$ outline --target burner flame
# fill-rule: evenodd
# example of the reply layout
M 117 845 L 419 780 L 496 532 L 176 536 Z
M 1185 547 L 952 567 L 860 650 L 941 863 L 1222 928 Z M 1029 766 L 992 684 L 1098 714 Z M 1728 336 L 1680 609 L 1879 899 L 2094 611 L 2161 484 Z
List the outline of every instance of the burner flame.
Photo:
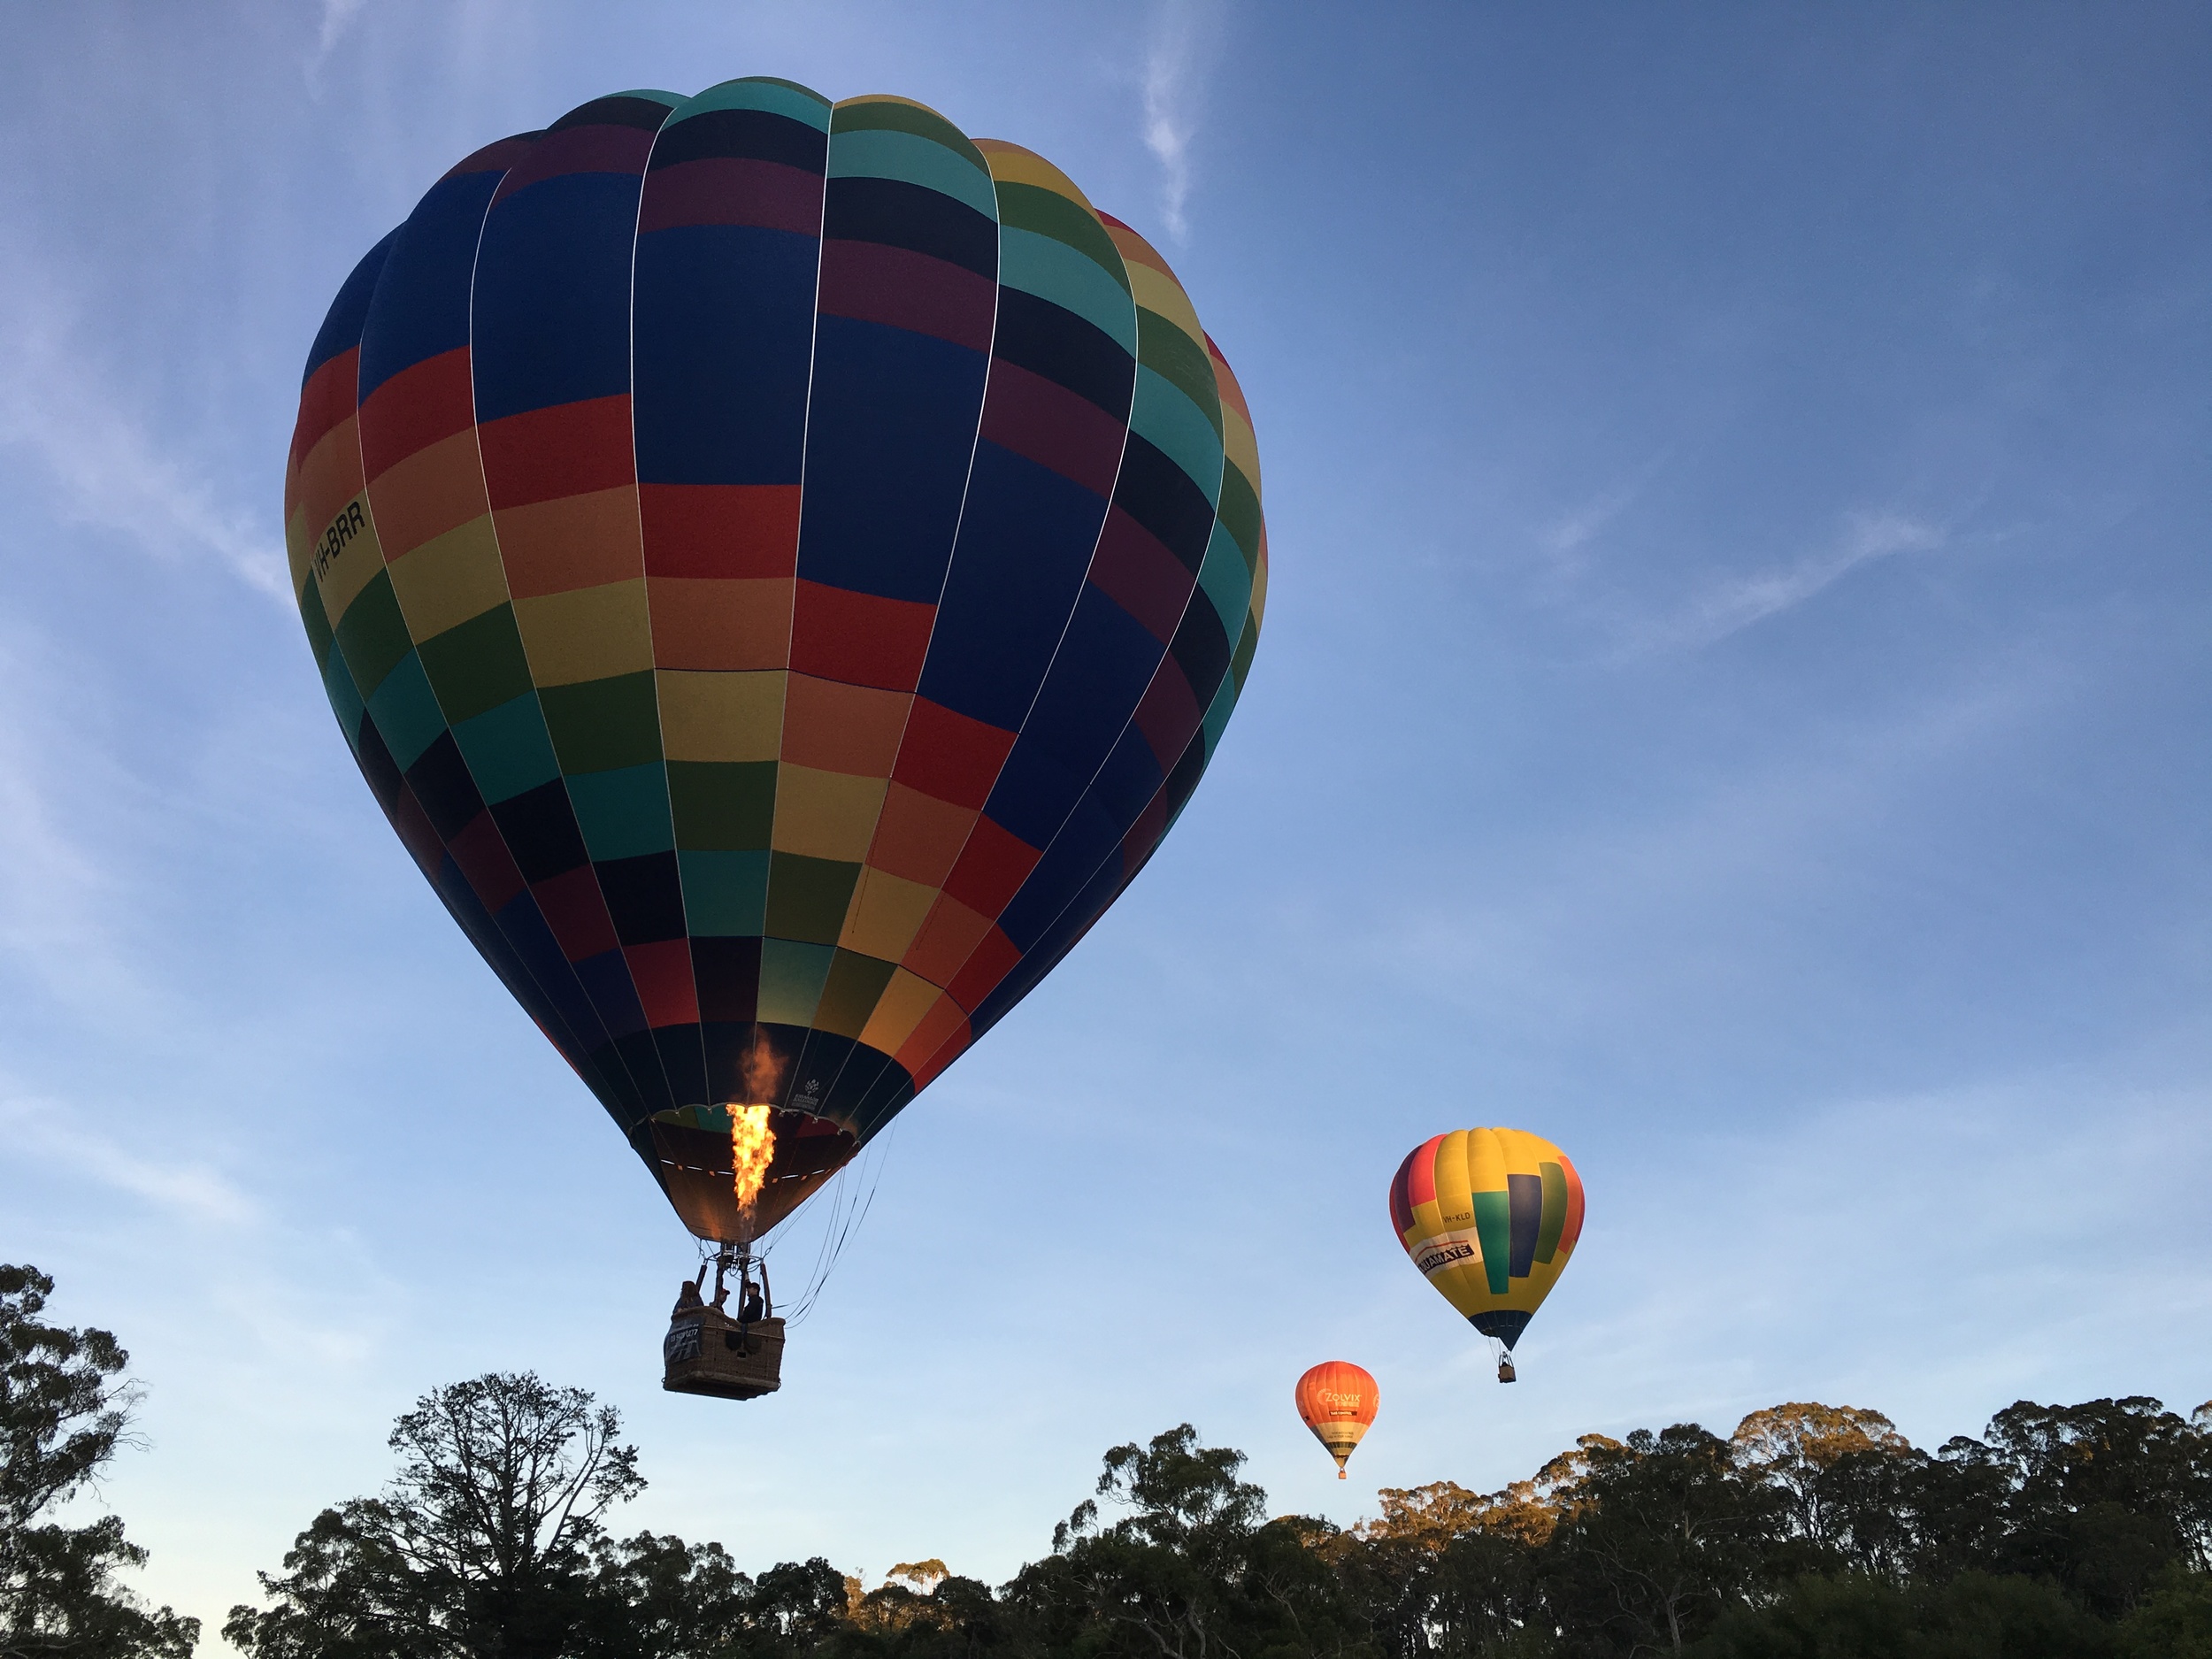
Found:
M 731 1126 L 733 1191 L 742 1214 L 749 1223 L 774 1153 L 775 1135 L 769 1123 L 772 1108 L 765 1103 L 727 1106 Z

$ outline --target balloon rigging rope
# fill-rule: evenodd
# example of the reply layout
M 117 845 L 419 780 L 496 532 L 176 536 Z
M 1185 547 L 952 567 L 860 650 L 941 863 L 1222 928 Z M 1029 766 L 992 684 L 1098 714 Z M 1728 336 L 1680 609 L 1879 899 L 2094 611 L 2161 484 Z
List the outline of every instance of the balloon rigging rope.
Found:
M 824 1286 L 839 1263 L 847 1244 L 865 1221 L 876 1194 L 891 1140 L 896 1135 L 895 1121 L 879 1146 L 869 1148 L 866 1193 L 857 1193 L 859 1173 L 850 1166 L 838 1173 L 832 1187 L 828 1213 L 808 1282 L 786 1318 L 787 1325 L 803 1322 L 816 1306 Z

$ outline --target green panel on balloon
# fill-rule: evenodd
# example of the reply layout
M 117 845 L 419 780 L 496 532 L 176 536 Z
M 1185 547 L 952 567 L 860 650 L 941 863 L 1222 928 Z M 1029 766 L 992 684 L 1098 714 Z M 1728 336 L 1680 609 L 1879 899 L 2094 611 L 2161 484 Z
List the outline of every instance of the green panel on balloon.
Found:
M 315 662 L 319 669 L 326 664 L 334 637 L 317 583 L 311 580 L 304 584 L 298 596 L 298 605 Z
M 1089 257 L 1058 241 L 1022 229 L 1001 228 L 1001 281 L 1003 286 L 1041 296 L 1086 319 L 1133 354 L 1138 342 L 1134 308 L 1126 290 Z
M 835 953 L 833 947 L 772 938 L 763 941 L 757 1018 L 760 1021 L 804 1026 L 810 1025 Z
M 486 712 L 534 689 L 527 662 L 511 605 L 502 603 L 423 642 L 418 649 L 449 718 L 457 723 Z
M 455 736 L 480 794 L 488 804 L 502 802 L 552 780 L 560 773 L 536 694 L 530 693 L 454 726 Z
M 1102 272 L 1114 280 L 1126 298 L 1130 288 L 1119 252 L 1100 222 L 1077 203 L 1056 191 L 1025 183 L 1002 180 L 996 185 L 1000 218 L 1004 227 L 1032 232 L 1087 255 Z
M 357 752 L 360 727 L 365 715 L 365 708 L 342 652 L 334 650 L 326 659 L 322 677 L 326 695 L 349 747 Z
M 411 651 L 385 678 L 367 704 L 388 750 L 403 772 L 447 729 L 448 726 L 417 655 Z
M 1217 385 L 1211 365 L 1202 347 L 1180 328 L 1165 319 L 1145 314 L 1141 339 L 1140 363 L 1182 392 L 1206 421 L 1218 442 L 1222 432 Z
M 795 83 L 767 77 L 744 77 L 720 83 L 686 101 L 670 124 L 721 109 L 750 110 L 777 114 L 826 132 L 833 106 L 829 100 Z
M 338 644 L 346 659 L 357 687 L 371 695 L 388 673 L 414 648 L 386 571 L 379 569 L 349 607 L 334 632 Z
M 1232 659 L 1232 673 L 1240 695 L 1256 653 L 1259 628 L 1248 613 L 1243 630 Z
M 1206 414 L 1176 386 L 1149 368 L 1139 369 L 1130 426 L 1173 459 L 1205 494 L 1210 503 L 1218 496 L 1224 448 L 1218 430 L 1209 423 Z
M 679 865 L 687 932 L 695 937 L 758 937 L 764 930 L 770 854 L 764 849 L 744 851 L 686 850 L 679 852 Z
M 602 862 L 667 851 L 674 846 L 670 818 L 667 774 L 664 765 L 658 763 L 602 772 L 567 774 L 568 793 L 591 860 Z
M 1556 1163 L 1547 1161 L 1539 1165 L 1543 1194 L 1540 1224 L 1533 1259 L 1540 1263 L 1548 1264 L 1554 1260 L 1563 1228 L 1568 1209 L 1568 1188 L 1563 1167 Z
M 1477 1192 L 1471 1195 L 1484 1260 L 1485 1273 L 1491 1294 L 1501 1295 L 1508 1294 L 1510 1263 L 1510 1210 L 1509 1192 Z
M 1256 569 L 1262 518 L 1260 503 L 1250 481 L 1233 463 L 1225 466 L 1217 512 L 1221 524 L 1235 540 L 1249 572 Z
M 605 771 L 657 761 L 662 758 L 657 692 L 653 672 L 648 671 L 575 684 L 541 687 L 538 693 L 556 753 L 564 773 Z
M 816 1028 L 856 1039 L 864 1029 L 895 969 L 894 964 L 841 949 L 837 951 L 812 1022 Z
M 892 131 L 906 133 L 933 141 L 956 153 L 973 154 L 965 135 L 944 118 L 917 104 L 895 98 L 868 98 L 836 104 L 832 117 L 831 130 L 835 136 L 873 131 Z
M 1234 638 L 1247 613 L 1251 590 L 1251 572 L 1233 538 L 1217 521 L 1201 567 L 1199 584 L 1214 607 L 1225 640 Z
M 687 849 L 737 851 L 768 849 L 772 833 L 778 767 L 777 762 L 676 762 L 668 763 L 667 772 L 676 846 Z
M 826 945 L 834 944 L 842 931 L 849 904 L 862 866 L 858 864 L 827 860 L 778 850 L 772 856 L 765 931 L 778 939 L 810 941 Z
M 996 218 L 996 206 L 990 179 L 962 153 L 949 149 L 936 139 L 902 131 L 884 130 L 857 131 L 839 127 L 828 162 L 830 177 L 878 177 L 906 182 L 935 190 L 962 202 L 987 218 Z
M 1202 722 L 1202 729 L 1204 734 L 1206 755 L 1210 761 L 1217 745 L 1237 701 L 1238 687 L 1233 676 L 1224 676 Z

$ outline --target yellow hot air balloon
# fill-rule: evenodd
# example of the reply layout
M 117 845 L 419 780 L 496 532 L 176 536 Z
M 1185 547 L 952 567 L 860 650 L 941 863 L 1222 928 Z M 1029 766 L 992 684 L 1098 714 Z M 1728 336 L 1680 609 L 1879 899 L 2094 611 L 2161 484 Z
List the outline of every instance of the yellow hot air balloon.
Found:
M 1499 1127 L 1456 1131 L 1433 1137 L 1408 1156 L 1391 1183 L 1392 1221 L 1409 1256 L 1432 1285 L 1478 1331 L 1498 1345 L 1500 1381 L 1514 1381 L 1511 1349 L 1566 1265 L 1578 1238 L 1584 1217 L 1584 1188 L 1572 1164 L 1553 1142 L 1525 1131 Z

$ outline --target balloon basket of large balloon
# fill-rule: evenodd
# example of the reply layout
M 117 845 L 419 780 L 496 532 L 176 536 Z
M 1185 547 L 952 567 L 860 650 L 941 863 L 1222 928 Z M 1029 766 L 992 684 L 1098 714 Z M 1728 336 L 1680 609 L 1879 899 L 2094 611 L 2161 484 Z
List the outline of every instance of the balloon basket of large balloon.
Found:
M 674 1318 L 664 1343 L 664 1390 L 730 1399 L 753 1399 L 776 1391 L 780 1387 L 780 1365 L 785 1342 L 785 1320 L 771 1317 L 742 1325 L 710 1308 Z

